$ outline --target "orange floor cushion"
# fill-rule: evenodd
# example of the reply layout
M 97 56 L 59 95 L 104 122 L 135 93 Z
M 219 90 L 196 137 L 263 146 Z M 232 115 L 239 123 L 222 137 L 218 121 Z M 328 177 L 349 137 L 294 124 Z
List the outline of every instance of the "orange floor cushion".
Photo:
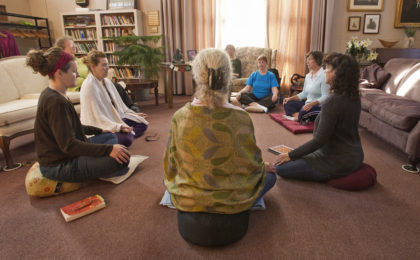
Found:
M 73 191 L 78 189 L 81 187 L 81 183 L 62 182 L 49 179 L 43 176 L 40 170 L 40 166 L 37 161 L 28 171 L 26 175 L 25 181 L 25 185 L 26 189 L 28 195 L 38 197 L 45 197 Z

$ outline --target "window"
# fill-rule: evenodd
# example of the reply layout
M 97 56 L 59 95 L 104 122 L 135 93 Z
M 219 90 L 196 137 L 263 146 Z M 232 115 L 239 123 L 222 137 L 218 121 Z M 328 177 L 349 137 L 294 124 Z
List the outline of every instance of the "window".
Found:
M 228 44 L 232 44 L 236 47 L 244 46 L 267 47 L 267 0 L 216 0 L 216 27 L 215 31 L 216 37 L 216 48 L 223 48 Z

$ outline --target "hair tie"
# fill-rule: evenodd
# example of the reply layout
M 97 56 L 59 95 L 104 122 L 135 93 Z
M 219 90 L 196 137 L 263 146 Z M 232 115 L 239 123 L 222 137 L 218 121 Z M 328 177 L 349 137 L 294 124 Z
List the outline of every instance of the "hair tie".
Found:
M 209 83 L 209 87 L 213 90 L 220 90 L 223 86 L 223 75 L 221 69 L 222 68 L 219 68 L 216 70 L 212 68 L 209 68 L 208 71 Z
M 64 51 L 62 51 L 58 60 L 53 70 L 53 71 L 48 74 L 50 77 L 54 77 L 53 76 L 57 70 L 61 69 L 61 68 L 65 67 L 70 60 L 73 60 L 73 56 L 69 54 Z

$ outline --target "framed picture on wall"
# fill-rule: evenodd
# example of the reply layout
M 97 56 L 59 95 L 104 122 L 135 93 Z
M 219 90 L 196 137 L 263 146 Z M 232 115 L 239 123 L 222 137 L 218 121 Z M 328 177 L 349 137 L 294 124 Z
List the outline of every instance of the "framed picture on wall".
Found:
M 348 23 L 348 31 L 360 31 L 361 20 L 361 16 L 349 16 Z
M 106 0 L 108 1 L 107 8 L 110 9 L 134 9 L 136 6 L 136 1 L 134 0 Z
M 402 27 L 407 26 L 416 27 L 420 27 L 420 1 L 418 0 L 398 0 L 395 19 L 394 26 L 395 27 Z
M 363 33 L 366 34 L 377 34 L 379 33 L 380 19 L 380 14 L 365 14 L 364 19 L 364 24 Z
M 348 2 L 348 11 L 382 11 L 383 9 L 383 4 L 384 0 L 347 0 Z

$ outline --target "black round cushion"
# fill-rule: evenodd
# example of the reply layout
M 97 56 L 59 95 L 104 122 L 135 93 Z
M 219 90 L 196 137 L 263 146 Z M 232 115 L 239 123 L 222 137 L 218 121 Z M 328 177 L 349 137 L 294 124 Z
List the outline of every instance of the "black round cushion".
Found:
M 219 214 L 199 212 L 188 212 L 178 211 L 178 228 L 182 237 L 187 241 L 194 244 L 211 247 L 226 245 L 240 240 L 247 232 L 249 219 L 249 211 L 245 211 L 237 214 Z

